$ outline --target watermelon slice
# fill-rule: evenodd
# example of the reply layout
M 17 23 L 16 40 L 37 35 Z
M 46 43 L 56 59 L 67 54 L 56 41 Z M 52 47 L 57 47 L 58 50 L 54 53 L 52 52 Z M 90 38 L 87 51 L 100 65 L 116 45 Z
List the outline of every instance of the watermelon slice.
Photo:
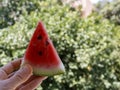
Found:
M 54 75 L 61 74 L 65 72 L 64 66 L 62 62 L 57 53 L 57 52 L 54 47 L 52 42 L 48 36 L 48 35 L 45 28 L 44 27 L 42 23 L 43 22 L 39 22 L 37 27 L 34 33 L 28 46 L 26 50 L 22 64 L 22 65 L 26 64 L 30 64 L 33 68 L 33 72 L 35 75 L 42 76 L 49 76 Z

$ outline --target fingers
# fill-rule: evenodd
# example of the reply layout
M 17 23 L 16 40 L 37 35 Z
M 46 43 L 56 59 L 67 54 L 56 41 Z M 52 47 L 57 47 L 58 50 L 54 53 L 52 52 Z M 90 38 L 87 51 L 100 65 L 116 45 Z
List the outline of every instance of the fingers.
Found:
M 2 80 L 6 79 L 8 75 L 6 73 L 3 69 L 0 68 L 0 80 Z
M 0 68 L 0 78 L 1 80 L 6 79 L 9 74 L 16 70 L 20 67 L 21 59 L 16 59 L 18 60 L 15 60 L 11 62 Z
M 41 84 L 43 80 L 44 80 L 48 77 L 44 77 L 34 76 L 32 78 L 22 85 L 24 86 L 19 88 L 21 89 L 17 89 L 20 90 L 33 90 Z M 28 83 L 28 81 L 29 81 L 29 82 Z
M 6 85 L 8 85 L 8 87 L 12 87 L 16 88 L 17 87 L 27 80 L 29 77 L 30 79 L 30 77 L 32 74 L 32 67 L 29 65 L 25 65 L 25 66 L 19 69 L 13 76 L 8 79 L 6 79 Z

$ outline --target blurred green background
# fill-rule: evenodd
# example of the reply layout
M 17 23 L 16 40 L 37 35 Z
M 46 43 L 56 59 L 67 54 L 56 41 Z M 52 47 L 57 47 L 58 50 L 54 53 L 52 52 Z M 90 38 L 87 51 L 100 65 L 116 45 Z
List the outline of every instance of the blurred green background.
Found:
M 64 63 L 67 72 L 63 75 L 54 76 L 50 77 L 43 82 L 36 90 L 119 90 L 120 88 L 120 0 L 113 0 L 112 2 L 102 1 L 94 5 L 95 8 L 93 12 L 89 17 L 85 18 L 80 17 L 81 13 L 79 9 L 74 9 L 67 5 L 63 5 L 60 0 L 0 0 L 0 66 L 4 65 L 12 60 L 23 56 L 26 48 L 38 22 L 41 20 L 43 21 L 47 29 L 47 31 L 57 50 L 63 63 Z

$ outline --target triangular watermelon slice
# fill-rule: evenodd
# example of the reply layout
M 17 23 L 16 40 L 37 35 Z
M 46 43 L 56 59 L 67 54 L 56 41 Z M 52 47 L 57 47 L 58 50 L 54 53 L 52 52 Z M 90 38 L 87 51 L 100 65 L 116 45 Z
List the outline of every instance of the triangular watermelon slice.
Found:
M 39 22 L 37 27 L 34 33 L 28 46 L 26 50 L 22 64 L 23 65 L 28 63 L 29 64 L 33 67 L 33 72 L 35 75 L 42 76 L 48 76 L 60 74 L 64 73 L 65 71 L 63 63 L 62 64 L 61 60 L 58 55 L 57 52 L 54 47 L 52 42 L 48 36 L 47 32 L 46 31 L 46 30 L 43 25 L 42 22 Z

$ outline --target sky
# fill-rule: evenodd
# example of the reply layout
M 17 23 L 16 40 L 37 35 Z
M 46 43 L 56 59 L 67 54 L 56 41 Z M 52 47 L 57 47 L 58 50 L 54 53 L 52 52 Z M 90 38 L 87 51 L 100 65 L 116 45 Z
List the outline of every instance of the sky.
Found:
M 96 3 L 101 0 L 90 0 L 94 3 Z
M 90 0 L 94 3 L 96 3 L 100 1 L 104 1 L 102 0 Z M 113 0 L 109 0 L 107 1 L 111 1 Z

